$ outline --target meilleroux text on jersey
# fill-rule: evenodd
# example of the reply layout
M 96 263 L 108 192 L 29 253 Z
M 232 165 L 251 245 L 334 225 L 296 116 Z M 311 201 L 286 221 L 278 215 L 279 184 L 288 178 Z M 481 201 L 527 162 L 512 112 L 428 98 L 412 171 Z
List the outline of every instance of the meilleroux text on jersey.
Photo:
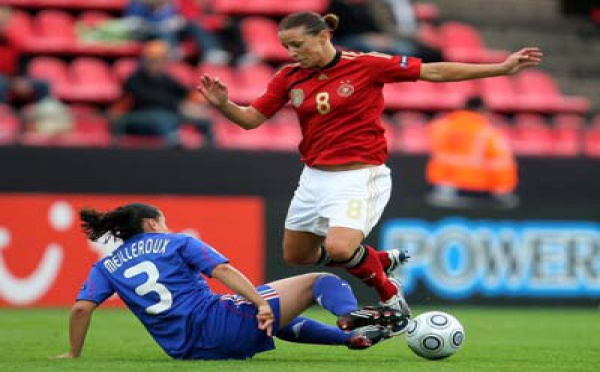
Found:
M 104 259 L 103 264 L 104 266 L 111 274 L 119 268 L 125 263 L 133 259 L 143 255 L 152 253 L 157 254 L 161 254 L 166 252 L 166 246 L 170 243 L 170 239 L 159 238 L 155 239 L 149 238 L 148 239 L 135 242 L 128 246 L 121 249 L 119 249 L 108 257 Z

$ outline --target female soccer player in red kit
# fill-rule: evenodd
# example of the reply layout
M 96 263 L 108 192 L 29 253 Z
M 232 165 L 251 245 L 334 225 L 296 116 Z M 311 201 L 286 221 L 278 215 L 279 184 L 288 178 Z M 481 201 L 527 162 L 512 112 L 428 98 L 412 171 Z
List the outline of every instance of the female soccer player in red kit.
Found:
M 492 64 L 440 63 L 421 63 L 420 59 L 403 56 L 394 56 L 377 53 L 355 53 L 335 50 L 330 38 L 338 23 L 338 17 L 332 14 L 322 16 L 313 12 L 300 12 L 289 15 L 280 22 L 278 37 L 296 63 L 285 65 L 274 75 L 263 95 L 247 106 L 239 106 L 228 99 L 227 87 L 217 78 L 203 75 L 198 90 L 216 108 L 230 120 L 245 129 L 255 129 L 290 101 L 297 114 L 303 135 L 299 148 L 305 166 L 288 212 L 283 240 L 284 261 L 291 264 L 323 264 L 342 267 L 368 285 L 375 288 L 383 305 L 408 314 L 400 285 L 386 276 L 407 258 L 400 251 L 380 252 L 362 243 L 379 219 L 390 197 L 391 187 L 390 169 L 384 164 L 388 156 L 384 131 L 380 118 L 384 108 L 382 91 L 384 84 L 422 80 L 434 82 L 449 82 L 513 74 L 523 69 L 541 63 L 543 53 L 537 48 L 525 48 L 508 56 L 504 62 Z

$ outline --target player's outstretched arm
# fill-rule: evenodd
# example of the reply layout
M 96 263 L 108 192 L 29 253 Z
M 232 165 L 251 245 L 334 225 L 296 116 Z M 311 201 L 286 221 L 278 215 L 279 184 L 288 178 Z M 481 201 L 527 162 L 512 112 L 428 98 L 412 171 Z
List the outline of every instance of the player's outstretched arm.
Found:
M 266 119 L 259 111 L 250 106 L 240 106 L 229 100 L 228 95 L 228 87 L 218 79 L 205 74 L 200 78 L 200 83 L 197 87 L 197 91 L 214 107 L 228 119 L 244 129 L 248 130 L 256 128 L 262 124 Z
M 98 305 L 94 302 L 83 300 L 76 301 L 71 310 L 69 326 L 70 348 L 69 352 L 57 356 L 54 358 L 76 358 L 80 357 L 81 353 L 89 327 L 92 314 Z
M 542 61 L 543 57 L 543 53 L 539 48 L 533 47 L 526 47 L 508 56 L 505 61 L 501 63 L 483 64 L 460 63 L 454 62 L 423 63 L 421 70 L 420 80 L 435 82 L 447 82 L 467 80 L 497 76 L 514 74 L 525 68 L 539 65 Z
M 272 336 L 272 328 L 274 320 L 274 316 L 270 306 L 258 293 L 247 277 L 231 265 L 227 264 L 219 264 L 214 269 L 210 275 L 238 294 L 244 297 L 255 305 L 258 309 L 257 319 L 258 319 L 259 328 L 266 331 L 269 336 Z

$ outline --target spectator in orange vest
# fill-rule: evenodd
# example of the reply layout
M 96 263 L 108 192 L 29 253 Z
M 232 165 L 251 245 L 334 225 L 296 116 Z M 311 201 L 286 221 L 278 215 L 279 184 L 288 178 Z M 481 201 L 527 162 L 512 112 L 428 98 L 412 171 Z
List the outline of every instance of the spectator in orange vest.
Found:
M 517 185 L 518 180 L 516 160 L 506 140 L 501 132 L 494 128 L 486 114 L 482 98 L 472 97 L 467 102 L 464 109 L 450 113 L 432 122 L 429 127 L 432 148 L 426 174 L 427 180 L 433 187 L 433 192 L 427 197 L 430 203 L 437 206 L 454 207 L 487 206 L 512 207 L 516 205 L 517 200 L 513 193 Z

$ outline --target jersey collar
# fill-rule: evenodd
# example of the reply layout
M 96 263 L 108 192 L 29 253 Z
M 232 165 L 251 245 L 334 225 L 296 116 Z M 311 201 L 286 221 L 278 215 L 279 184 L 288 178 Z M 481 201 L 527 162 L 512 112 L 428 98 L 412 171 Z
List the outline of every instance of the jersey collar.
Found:
M 342 52 L 338 50 L 336 50 L 336 53 L 334 57 L 328 64 L 323 67 L 318 70 L 320 71 L 325 70 L 333 67 L 341 60 Z

